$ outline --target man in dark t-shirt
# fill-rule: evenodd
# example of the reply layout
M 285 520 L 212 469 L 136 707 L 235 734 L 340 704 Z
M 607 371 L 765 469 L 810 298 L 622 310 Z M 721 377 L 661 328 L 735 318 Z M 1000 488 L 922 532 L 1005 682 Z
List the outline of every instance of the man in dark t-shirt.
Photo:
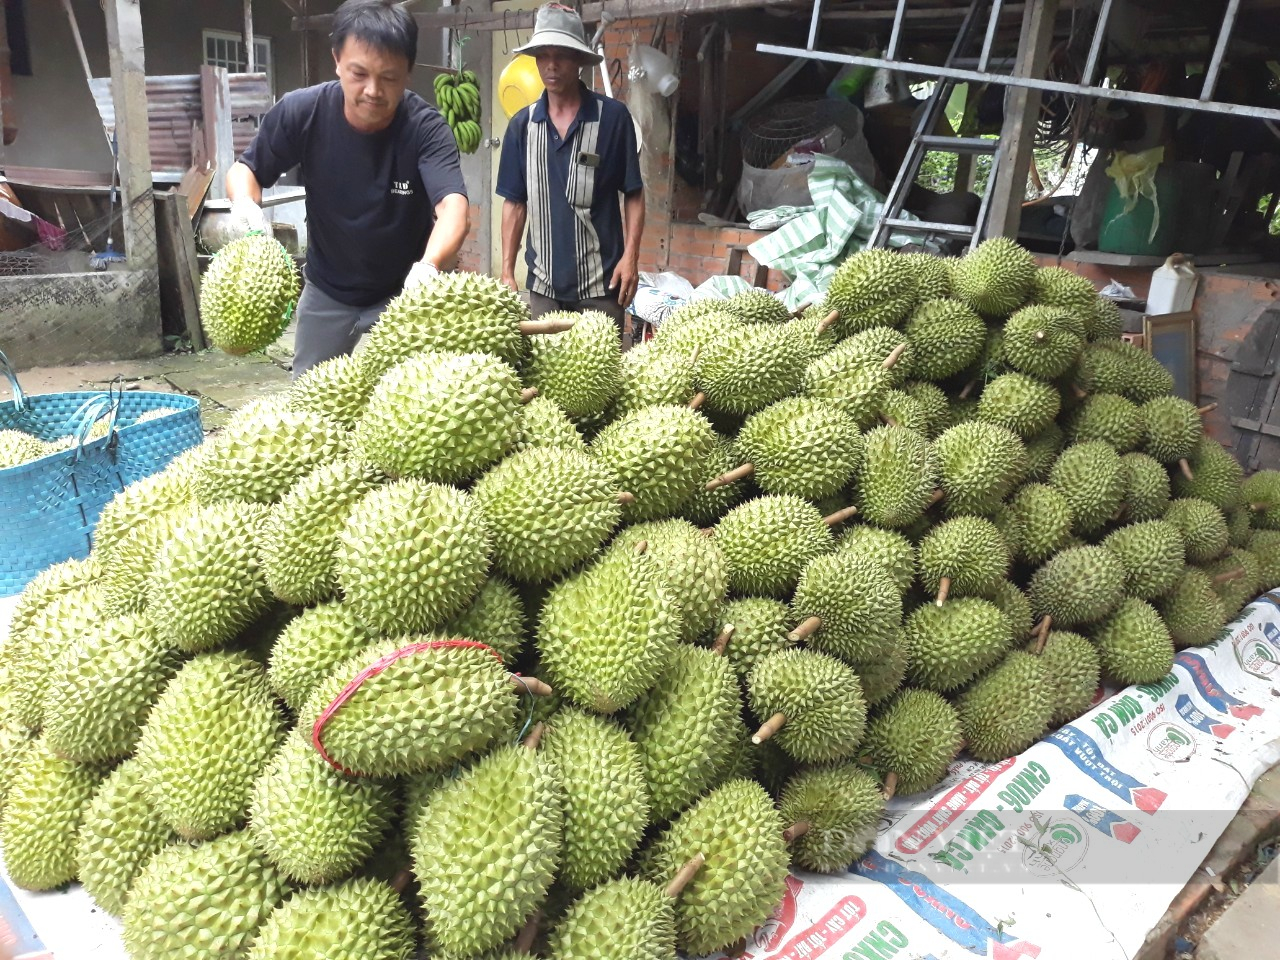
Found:
M 406 289 L 431 282 L 440 270 L 452 267 L 469 228 L 469 209 L 456 140 L 439 112 L 406 86 L 416 56 L 417 24 L 401 5 L 382 0 L 347 0 L 335 13 L 331 38 L 338 80 L 287 93 L 265 117 L 251 145 L 228 173 L 227 188 L 233 211 L 245 231 L 270 230 L 260 207 L 262 189 L 297 165 L 305 189 L 309 240 L 304 289 L 296 310 L 298 321 L 293 372 L 295 378 L 325 360 L 352 352 L 360 336 L 374 325 L 389 299 Z

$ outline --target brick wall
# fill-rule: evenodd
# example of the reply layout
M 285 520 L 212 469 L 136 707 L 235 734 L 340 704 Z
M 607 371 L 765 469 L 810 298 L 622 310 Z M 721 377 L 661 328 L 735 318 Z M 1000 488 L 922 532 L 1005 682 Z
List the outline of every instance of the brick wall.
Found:
M 490 214 L 488 207 L 472 203 L 470 207 L 470 224 L 471 228 L 459 254 L 458 270 L 489 274 L 491 254 L 488 243 L 489 231 L 480 228 L 482 223 L 486 223 Z

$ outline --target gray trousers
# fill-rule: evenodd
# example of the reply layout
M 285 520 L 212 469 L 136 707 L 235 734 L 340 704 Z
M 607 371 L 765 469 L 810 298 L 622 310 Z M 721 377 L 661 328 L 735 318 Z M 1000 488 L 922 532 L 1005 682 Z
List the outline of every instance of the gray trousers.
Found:
M 292 376 L 294 380 L 311 368 L 329 359 L 351 353 L 362 335 L 372 329 L 391 298 L 366 307 L 356 307 L 343 304 L 329 296 L 313 284 L 307 283 L 304 288 L 295 309 L 297 319 Z
M 619 305 L 616 297 L 589 298 L 577 301 L 561 301 L 546 297 L 530 290 L 529 295 L 531 318 L 537 320 L 549 312 L 566 311 L 579 313 L 587 311 L 598 311 L 610 316 L 618 327 L 624 352 L 630 347 L 630 338 L 625 310 Z

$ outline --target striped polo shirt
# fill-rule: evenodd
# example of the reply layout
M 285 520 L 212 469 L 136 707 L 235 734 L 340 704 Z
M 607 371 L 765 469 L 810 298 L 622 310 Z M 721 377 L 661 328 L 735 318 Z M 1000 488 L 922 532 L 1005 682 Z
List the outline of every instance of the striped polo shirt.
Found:
M 581 87 L 582 100 L 579 112 L 562 139 L 548 117 L 547 94 L 512 118 L 503 141 L 496 191 L 500 197 L 527 206 L 526 262 L 529 290 L 555 300 L 574 301 L 607 296 L 609 281 L 622 256 L 625 238 L 620 198 L 643 188 L 632 116 L 623 103 Z

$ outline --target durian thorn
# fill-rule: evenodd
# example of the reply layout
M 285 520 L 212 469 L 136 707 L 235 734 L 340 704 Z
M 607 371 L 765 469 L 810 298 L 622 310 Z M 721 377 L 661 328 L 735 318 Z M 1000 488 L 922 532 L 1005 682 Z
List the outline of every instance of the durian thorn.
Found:
M 784 842 L 788 845 L 808 833 L 812 826 L 809 821 L 799 821 L 784 830 L 783 835 Z
M 894 348 L 882 363 L 882 368 L 887 370 L 893 368 L 900 360 L 907 349 L 908 344 L 903 343 Z
M 750 476 L 754 473 L 754 465 L 748 462 L 709 481 L 705 486 L 706 491 L 710 492 Z
M 812 304 L 811 301 L 806 301 L 790 313 L 790 318 L 795 319 L 803 315 L 809 308 Z
M 553 688 L 548 684 L 535 677 L 511 674 L 510 678 L 513 684 L 520 689 L 527 690 L 533 697 L 548 697 L 554 694 Z
M 803 621 L 793 630 L 787 635 L 787 639 L 796 643 L 802 642 L 822 628 L 822 619 L 816 616 L 810 616 Z
M 1090 394 L 1077 384 L 1072 384 L 1072 392 L 1076 399 L 1082 400 L 1088 397 Z
M 537 397 L 539 394 L 539 389 L 536 387 L 528 387 L 521 391 L 520 398 L 521 405 L 527 404 Z
M 856 506 L 848 506 L 829 515 L 823 518 L 825 524 L 829 527 L 834 527 L 857 515 L 859 511 Z
M 516 953 L 528 953 L 532 950 L 538 935 L 542 919 L 542 913 L 540 909 L 531 914 L 514 941 L 514 945 Z
M 891 771 L 886 775 L 883 793 L 886 802 L 892 799 L 896 792 L 898 781 L 898 777 L 897 773 Z
M 944 499 L 945 495 L 945 491 L 940 488 L 936 488 L 933 492 L 929 500 L 926 505 L 925 510 L 935 505 Z
M 678 898 L 704 865 L 707 857 L 702 853 L 698 853 L 684 864 L 665 889 L 665 895 L 670 899 Z
M 538 320 L 520 321 L 519 326 L 520 332 L 527 336 L 561 333 L 572 329 L 577 321 L 570 319 L 558 319 L 554 320 Z
M 706 397 L 705 393 L 699 390 L 687 404 L 690 409 L 696 410 L 700 408 L 705 401 Z
M 787 717 L 782 713 L 776 713 L 765 722 L 756 732 L 752 737 L 752 743 L 758 745 L 770 739 L 784 726 L 787 721 Z
M 1207 405 L 1197 408 L 1197 414 L 1203 415 L 1216 410 L 1219 404 L 1216 401 Z
M 713 642 L 711 648 L 712 652 L 718 656 L 724 655 L 728 645 L 736 630 L 736 625 L 731 623 L 726 623 Z
M 1219 574 L 1213 577 L 1213 583 L 1216 585 L 1230 582 L 1241 579 L 1247 574 L 1243 566 L 1236 569 Z
M 897 427 L 899 424 L 897 420 L 891 416 L 882 412 L 880 417 L 886 425 L 893 427 Z
M 833 310 L 819 323 L 816 329 L 816 335 L 822 335 L 839 320 L 840 314 L 838 310 Z
M 403 868 L 394 877 L 390 885 L 395 892 L 402 893 L 408 886 L 412 879 L 412 872 L 407 868 Z
M 1187 458 L 1180 458 L 1178 462 L 1179 468 L 1183 476 L 1189 481 L 1194 481 L 1195 477 Z
M 634 555 L 641 556 L 647 552 L 649 545 L 648 540 L 641 540 L 634 546 Z
M 545 731 L 545 723 L 539 721 L 532 729 L 523 742 L 525 747 L 532 751 L 536 750 Z
M 636 502 L 636 498 L 633 493 L 622 491 L 617 494 L 616 499 L 617 504 L 622 505 L 630 505 Z
M 1046 331 L 1042 330 L 1038 330 L 1033 334 L 1035 341 L 1041 342 L 1045 340 L 1047 336 Z
M 967 399 L 977 384 L 977 380 L 975 379 L 967 382 L 957 397 L 962 400 Z
M 940 578 L 938 591 L 935 602 L 937 607 L 942 607 L 945 603 L 948 597 L 951 587 L 952 582 L 951 577 L 945 577 Z

